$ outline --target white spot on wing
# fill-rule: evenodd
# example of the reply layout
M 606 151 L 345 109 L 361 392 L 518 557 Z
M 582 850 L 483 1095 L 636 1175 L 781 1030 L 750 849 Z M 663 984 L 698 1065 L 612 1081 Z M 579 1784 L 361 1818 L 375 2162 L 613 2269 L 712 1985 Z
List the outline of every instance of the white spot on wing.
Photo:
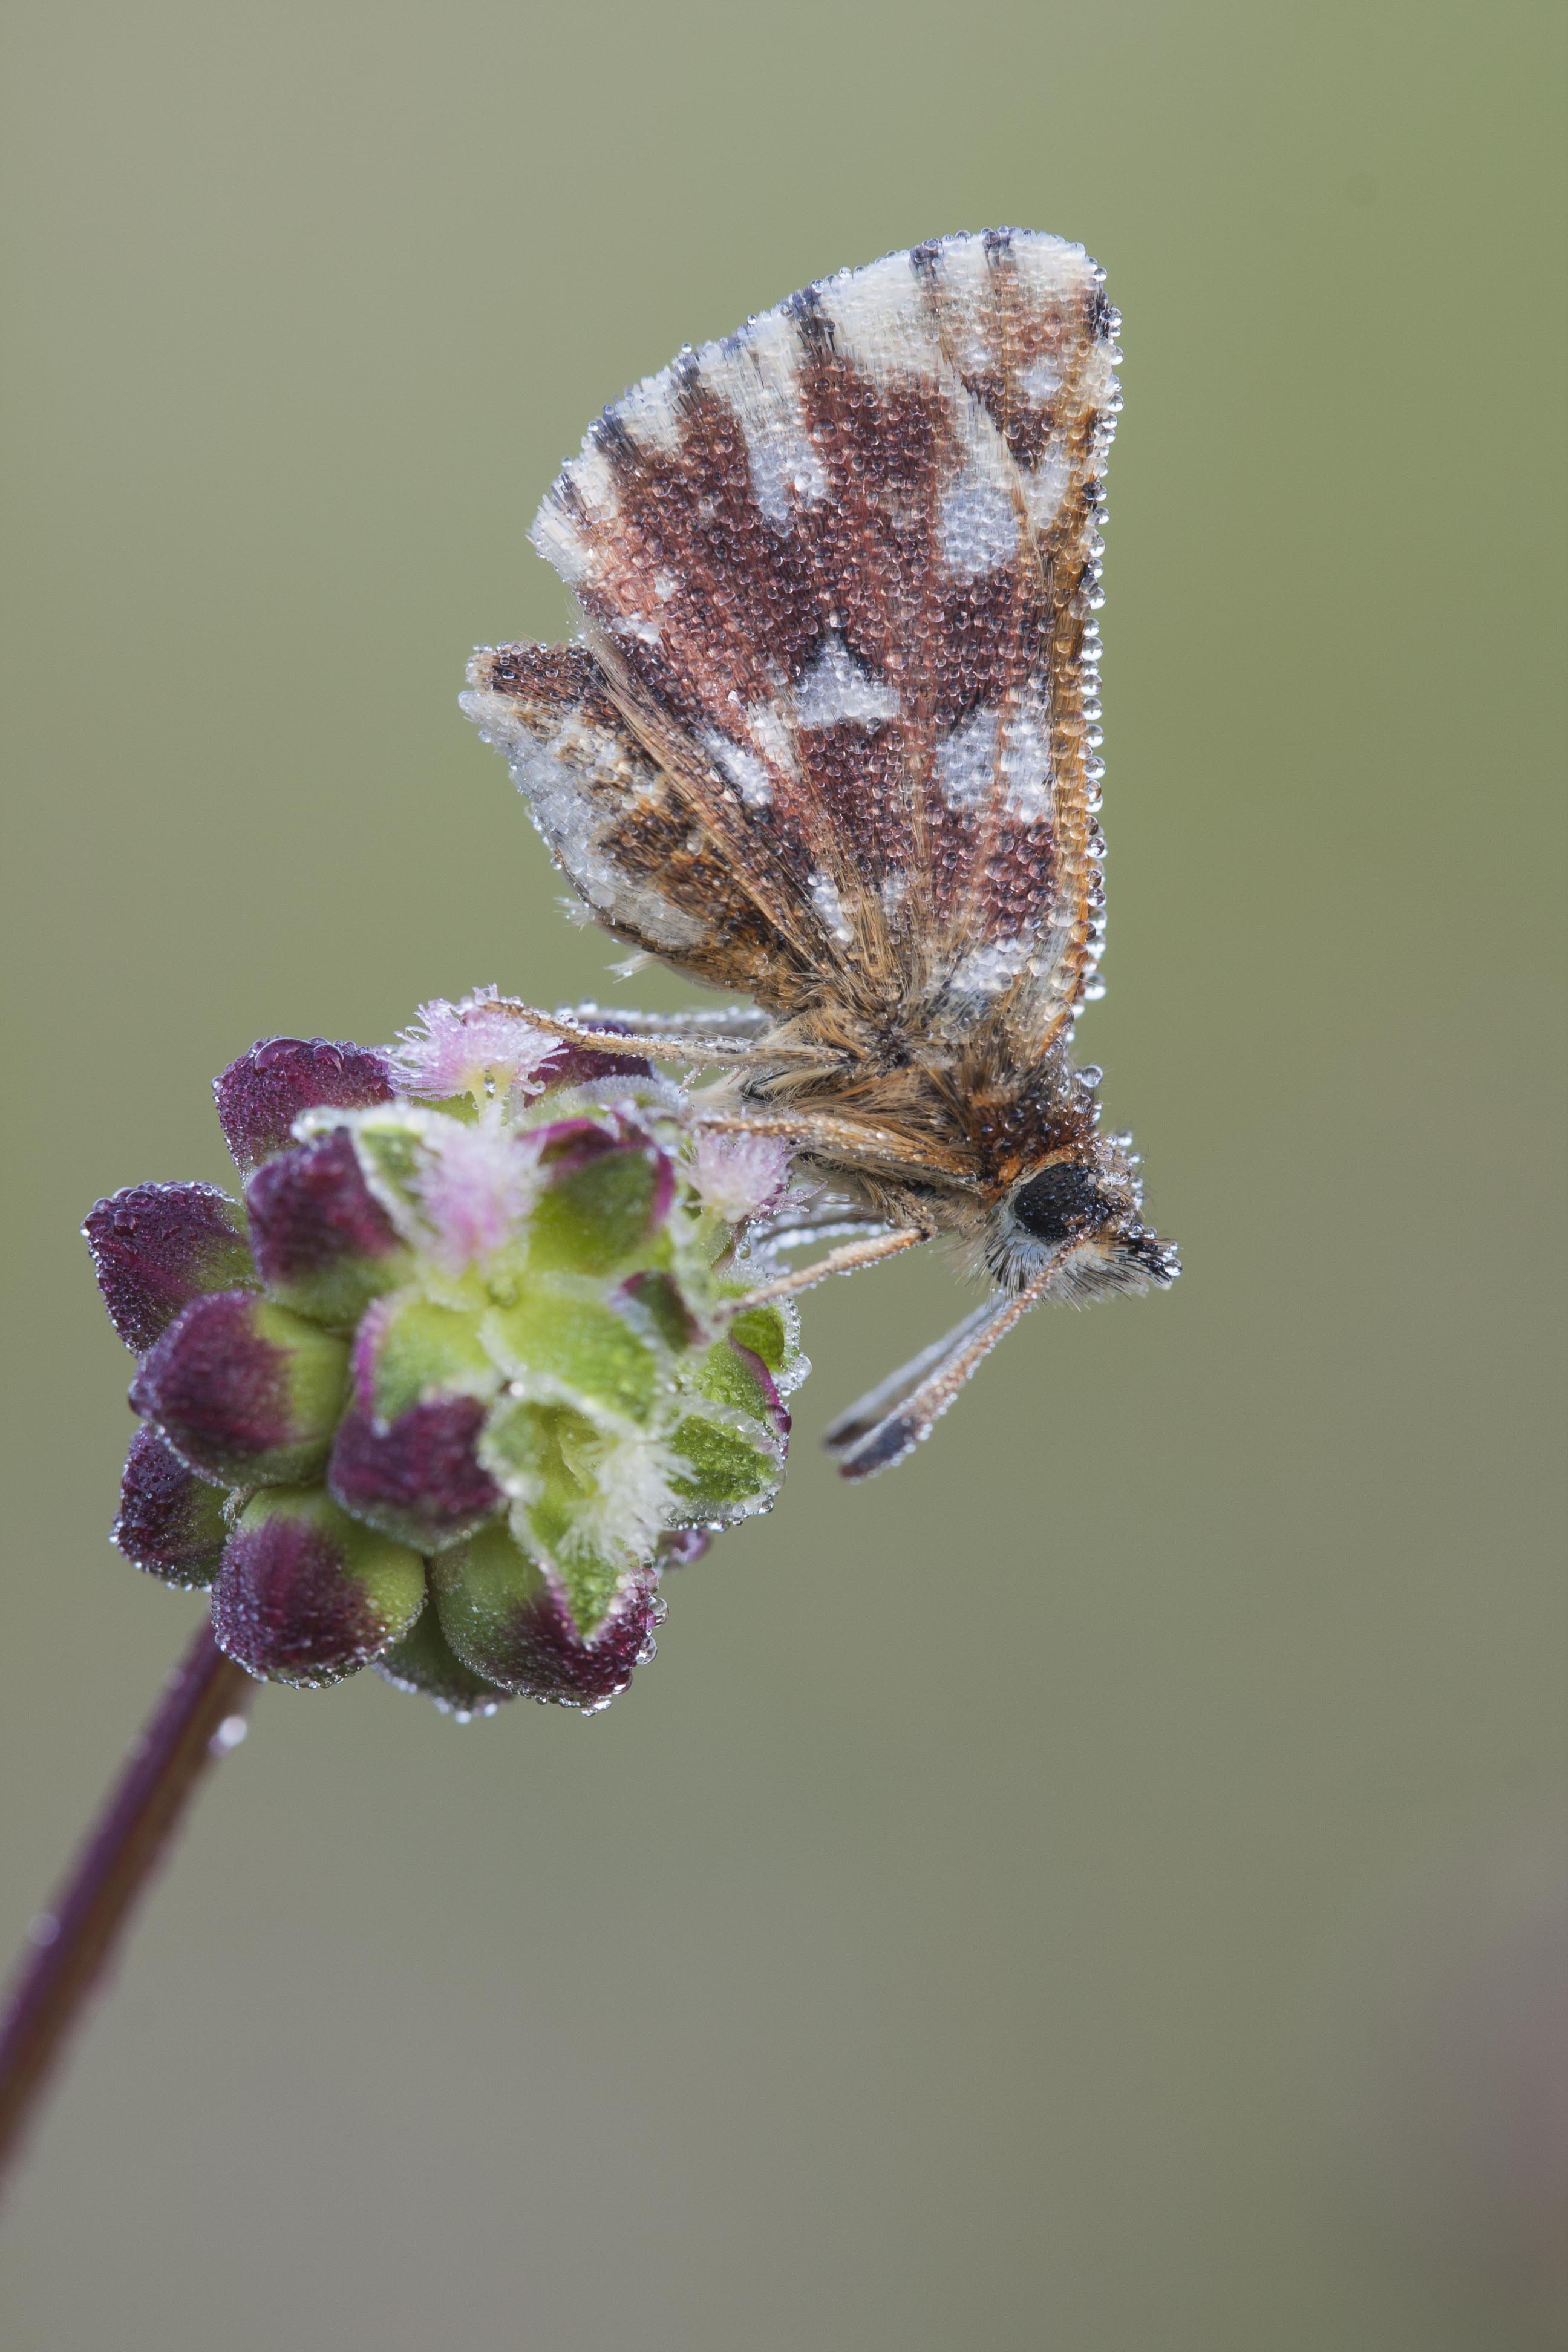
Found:
M 984 374 L 995 364 L 995 318 L 991 267 L 982 238 L 946 239 L 940 248 L 935 270 L 942 293 L 946 338 L 961 367 L 976 375 Z
M 950 576 L 963 581 L 1016 562 L 1019 545 L 1018 520 L 1005 484 L 988 478 L 974 467 L 966 466 L 953 479 L 943 495 L 941 512 L 941 536 L 943 565 Z
M 854 664 L 837 633 L 829 633 L 800 678 L 795 690 L 796 724 L 803 730 L 819 730 L 851 721 L 872 725 L 900 715 L 900 699 L 890 686 L 869 677 Z
M 1054 810 L 1055 786 L 1051 767 L 1047 704 L 1043 690 L 1032 684 L 1008 715 L 1002 730 L 998 763 L 1006 789 L 1005 807 L 1009 814 L 1026 823 L 1049 818 Z
M 831 876 L 819 868 L 809 874 L 808 889 L 813 907 L 829 937 L 841 946 L 848 946 L 853 940 L 853 930 L 846 917 L 837 887 Z
M 1032 404 L 1042 407 L 1049 404 L 1060 389 L 1062 380 L 1059 373 L 1043 355 L 1034 360 L 1018 376 L 1019 388 Z
M 799 387 L 799 342 L 791 321 L 778 310 L 753 320 L 729 343 L 706 346 L 699 360 L 703 383 L 728 402 L 745 436 L 752 489 L 759 509 L 776 530 L 791 529 L 799 509 L 821 504 L 829 488 L 826 470 L 805 428 Z
M 1048 707 L 1042 690 L 1031 686 L 1003 719 L 994 707 L 979 709 L 959 723 L 936 745 L 935 768 L 937 784 L 947 805 L 959 814 L 971 814 L 980 807 L 998 775 L 1005 787 L 1004 808 L 1009 816 L 1023 823 L 1048 820 L 1054 810 L 1055 782 L 1050 762 Z
M 1081 245 L 1052 235 L 1016 232 L 1010 246 L 1011 257 L 1031 307 L 1067 303 L 1089 292 L 1095 281 L 1095 268 Z
M 1041 535 L 1048 531 L 1057 520 L 1071 478 L 1071 459 L 1066 447 L 1055 440 L 1049 443 L 1034 469 L 1020 475 L 1021 484 L 1032 530 Z
M 679 421 L 675 366 L 641 381 L 616 404 L 615 414 L 637 441 L 666 454 L 676 454 L 679 446 Z
M 745 707 L 743 716 L 745 729 L 758 752 L 776 770 L 792 776 L 798 773 L 794 740 L 791 730 L 776 707 L 771 702 L 759 700 Z
M 574 588 L 588 574 L 592 561 L 591 551 L 576 527 L 569 521 L 552 495 L 541 508 L 531 535 L 537 551 L 552 564 L 566 585 Z
M 1003 993 L 1015 983 L 1028 965 L 1034 943 L 1026 934 L 1009 939 L 990 941 L 972 949 L 953 970 L 944 992 L 950 1004 L 988 1001 Z
M 936 370 L 938 356 L 935 333 L 921 284 L 908 253 L 898 253 L 858 270 L 843 272 L 821 283 L 816 290 L 823 312 L 833 326 L 836 351 L 873 379 Z
M 595 568 L 595 558 L 591 537 L 593 518 L 612 512 L 617 503 L 614 474 L 607 459 L 590 435 L 579 457 L 563 468 L 562 476 L 542 504 L 530 534 L 534 545 L 570 586 L 574 586 Z M 562 498 L 562 491 L 569 482 L 589 520 L 587 536 Z
M 716 730 L 704 730 L 700 739 L 704 749 L 729 782 L 739 791 L 743 803 L 758 810 L 771 805 L 773 799 L 773 782 L 766 765 L 754 752 L 736 744 Z
M 482 737 L 500 749 L 545 842 L 583 898 L 606 920 L 635 929 L 668 952 L 696 947 L 707 936 L 706 927 L 647 882 L 629 877 L 602 845 L 606 817 L 659 789 L 656 771 L 609 731 L 586 720 L 578 710 L 568 711 L 554 733 L 542 742 L 521 723 L 509 697 L 478 689 L 459 698 L 464 712 L 479 725 Z
M 945 803 L 957 813 L 969 814 L 977 808 L 987 793 L 995 771 L 999 714 L 994 708 L 982 708 L 956 725 L 936 746 L 937 782 Z

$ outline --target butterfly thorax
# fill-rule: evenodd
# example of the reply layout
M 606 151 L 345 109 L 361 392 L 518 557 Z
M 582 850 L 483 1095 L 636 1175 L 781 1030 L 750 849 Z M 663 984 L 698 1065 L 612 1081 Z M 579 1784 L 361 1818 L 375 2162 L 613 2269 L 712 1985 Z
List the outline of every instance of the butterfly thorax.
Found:
M 772 1032 L 774 1042 L 797 1053 L 807 1037 L 844 1056 L 834 1067 L 766 1064 L 768 1039 L 759 1041 L 759 1066 L 725 1087 L 734 1104 L 831 1121 L 832 1140 L 809 1145 L 802 1158 L 836 1189 L 893 1224 L 922 1224 L 963 1244 L 973 1271 L 985 1271 L 1006 1289 L 1021 1288 L 1050 1251 L 1076 1243 L 1061 1294 L 1079 1299 L 1168 1279 L 1174 1255 L 1143 1225 L 1138 1167 L 1124 1136 L 1100 1134 L 1093 1086 L 1099 1073 L 1079 1071 L 1064 1045 L 1021 1072 L 998 1045 L 973 1035 L 956 1055 L 902 1033 L 858 1038 L 860 1054 L 848 1055 L 841 1009 L 830 1015 L 796 1017 Z

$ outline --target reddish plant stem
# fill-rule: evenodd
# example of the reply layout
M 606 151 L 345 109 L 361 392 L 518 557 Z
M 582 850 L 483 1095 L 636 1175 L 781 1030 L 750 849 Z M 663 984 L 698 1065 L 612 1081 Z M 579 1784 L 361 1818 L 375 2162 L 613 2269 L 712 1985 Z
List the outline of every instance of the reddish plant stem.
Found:
M 35 1919 L 12 1984 L 0 2032 L 0 2179 L 10 2167 L 68 2042 L 205 1771 L 239 1735 L 256 1683 L 218 1649 L 205 1621 L 168 1679 L 160 1703 L 134 1744 L 102 1812 L 49 1909 Z

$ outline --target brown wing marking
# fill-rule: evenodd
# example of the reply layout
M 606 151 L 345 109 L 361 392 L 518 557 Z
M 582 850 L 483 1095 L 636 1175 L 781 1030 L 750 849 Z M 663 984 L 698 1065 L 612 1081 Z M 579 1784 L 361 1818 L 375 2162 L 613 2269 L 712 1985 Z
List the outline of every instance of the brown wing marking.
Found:
M 543 503 L 533 535 L 578 596 L 604 685 L 703 851 L 682 875 L 661 870 L 657 887 L 689 912 L 689 885 L 719 864 L 771 929 L 766 978 L 739 980 L 767 1002 L 795 1006 L 811 966 L 824 992 L 897 1033 L 1001 1031 L 1012 1058 L 1036 1055 L 1072 1014 L 1093 961 L 1098 898 L 1085 626 L 1095 582 L 1097 503 L 1115 398 L 1111 325 L 1097 270 L 1078 247 L 1024 231 L 953 237 L 822 282 L 639 385 L 606 412 Z
M 488 740 L 501 750 L 555 860 L 606 929 L 700 982 L 787 1003 L 811 976 L 746 887 L 735 865 L 683 801 L 677 781 L 651 759 L 609 697 L 597 665 L 582 646 L 520 645 L 477 651 L 462 706 Z
M 1096 765 L 1091 769 L 1086 712 L 1098 645 L 1084 636 L 1098 583 L 1100 485 L 1118 402 L 1111 371 L 1113 319 L 1092 268 L 1071 286 L 1040 265 L 1039 241 L 998 235 L 915 255 L 930 281 L 944 355 L 969 396 L 964 461 L 946 491 L 947 572 L 971 572 L 965 595 L 953 582 L 945 611 L 940 735 L 931 771 L 932 831 L 939 842 L 955 816 L 970 818 L 966 854 L 949 860 L 960 876 L 946 907 L 949 950 L 930 1008 L 941 1026 L 966 1030 L 992 1022 L 1010 1034 L 1018 1060 L 1037 1059 L 1070 1020 L 1090 975 L 1100 940 Z M 992 548 L 1005 555 L 1005 497 L 1017 530 L 1014 561 L 977 569 Z
M 867 866 L 885 795 L 865 792 L 864 753 L 897 777 L 889 693 L 833 636 L 833 601 L 797 536 L 775 530 L 759 503 L 750 452 L 764 431 L 756 409 L 777 387 L 742 352 L 681 363 L 608 413 L 544 506 L 536 535 L 573 583 L 584 616 L 587 640 L 627 721 L 658 763 L 672 773 L 780 929 L 823 971 L 876 934 L 875 901 L 866 905 Z M 844 784 L 857 788 L 856 860 L 842 856 Z

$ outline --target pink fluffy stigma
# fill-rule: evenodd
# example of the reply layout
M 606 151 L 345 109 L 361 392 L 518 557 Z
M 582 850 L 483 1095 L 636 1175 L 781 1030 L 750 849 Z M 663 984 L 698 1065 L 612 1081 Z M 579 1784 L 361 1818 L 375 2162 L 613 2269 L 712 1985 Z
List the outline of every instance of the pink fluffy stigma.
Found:
M 790 1144 L 778 1139 L 706 1130 L 698 1139 L 693 1171 L 694 1181 L 705 1206 L 730 1223 L 738 1223 L 769 1215 L 778 1207 L 788 1177 L 791 1156 Z
M 508 1097 L 516 1087 L 531 1092 L 528 1081 L 559 1047 L 559 1039 L 528 1023 L 514 1007 L 502 1002 L 494 987 L 478 990 L 457 1004 L 436 999 L 419 1007 L 419 1025 L 401 1032 L 390 1054 L 392 1074 L 401 1091 L 414 1097 L 440 1101 L 468 1094 L 478 1101 Z
M 421 1202 L 433 1232 L 435 1253 L 453 1275 L 483 1261 L 516 1237 L 531 1205 L 537 1184 L 538 1152 L 531 1138 L 507 1130 L 488 1118 L 475 1127 L 453 1123 L 441 1135 L 420 1181 Z

